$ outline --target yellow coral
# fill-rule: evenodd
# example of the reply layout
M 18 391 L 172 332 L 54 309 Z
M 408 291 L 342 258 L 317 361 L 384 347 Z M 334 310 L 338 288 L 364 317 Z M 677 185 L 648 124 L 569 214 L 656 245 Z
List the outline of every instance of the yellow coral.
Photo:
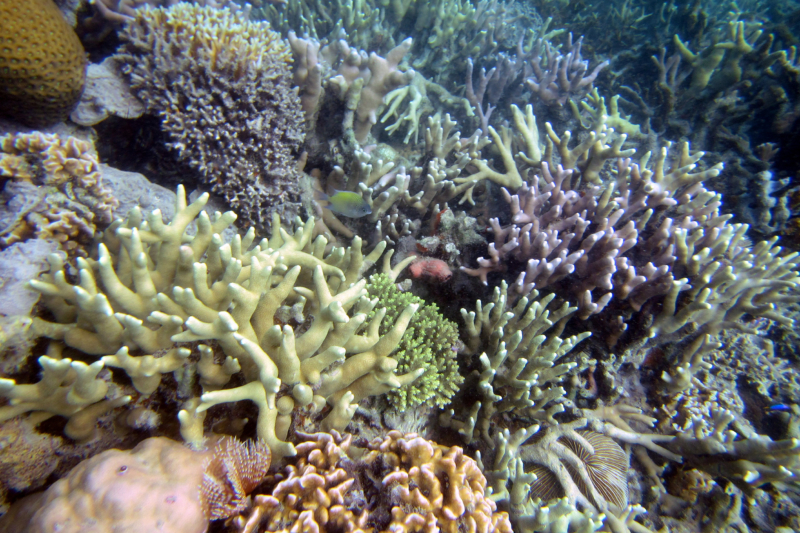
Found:
M 290 234 L 275 216 L 273 236 L 256 243 L 253 229 L 225 245 L 218 234 L 235 220 L 234 213 L 216 214 L 213 222 L 203 210 L 208 194 L 188 205 L 182 186 L 177 196 L 175 217 L 165 225 L 158 210 L 144 217 L 140 211 L 132 209 L 127 221 L 117 220 L 105 233 L 94 261 L 77 258 L 80 282 L 74 286 L 68 282 L 62 257 L 50 255 L 50 272 L 29 283 L 56 317 L 54 322 L 34 318 L 33 330 L 87 354 L 100 355 L 102 363 L 124 369 L 139 392 L 148 395 L 158 388 L 162 373 L 175 371 L 187 364 L 188 353 L 173 349 L 176 342 L 208 341 L 230 358 L 221 369 L 207 359 L 197 367 L 205 392 L 181 410 L 182 435 L 197 446 L 203 439 L 202 413 L 218 404 L 249 400 L 258 405 L 257 432 L 277 458 L 295 454 L 293 446 L 285 440 L 294 406 L 311 408 L 316 414 L 329 404 L 333 407 L 321 427 L 343 430 L 353 416 L 355 405 L 363 398 L 407 386 L 422 375 L 424 368 L 397 375 L 398 361 L 392 356 L 419 304 L 407 304 L 384 334 L 378 334 L 385 311 L 379 310 L 368 319 L 379 300 L 370 300 L 362 276 L 384 252 L 383 242 L 365 257 L 358 236 L 348 248 L 335 248 L 325 256 L 326 238 L 312 240 L 315 224 L 312 218 Z M 310 316 L 280 326 L 274 321 L 281 308 L 295 307 Z M 247 383 L 222 389 L 230 375 L 241 371 Z M 407 260 L 390 270 L 387 255 L 383 269 L 393 280 Z M 185 229 L 196 220 L 198 232 L 189 240 Z

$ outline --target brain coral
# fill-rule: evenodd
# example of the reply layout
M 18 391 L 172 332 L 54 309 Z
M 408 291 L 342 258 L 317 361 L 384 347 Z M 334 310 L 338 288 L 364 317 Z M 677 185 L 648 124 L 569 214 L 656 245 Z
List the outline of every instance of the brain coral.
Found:
M 238 533 L 283 531 L 347 531 L 371 533 L 375 532 L 512 533 L 507 513 L 497 512 L 495 503 L 485 494 L 486 480 L 475 461 L 464 455 L 462 448 L 442 446 L 413 434 L 404 435 L 393 430 L 384 438 L 378 438 L 368 443 L 354 443 L 352 435 L 342 436 L 335 432 L 331 434 L 300 435 L 307 440 L 297 446 L 297 455 L 281 474 L 269 476 L 264 485 L 270 492 L 255 497 L 253 507 L 248 516 L 239 516 L 232 522 Z
M 31 127 L 41 127 L 64 120 L 76 105 L 83 89 L 86 61 L 83 48 L 78 38 L 66 22 L 58 8 L 51 0 L 0 0 L 0 113 Z
M 297 90 L 292 88 L 291 57 L 289 48 L 268 23 L 248 21 L 248 13 L 180 3 L 169 8 L 139 9 L 134 20 L 122 31 L 121 38 L 125 43 L 117 56 L 134 92 L 148 107 L 148 111 L 163 116 L 162 126 L 179 158 L 197 170 L 201 178 L 226 200 L 237 214 L 242 227 L 255 226 L 262 229 L 269 226 L 272 212 L 278 212 L 286 220 L 294 219 L 300 205 L 300 176 L 296 169 L 299 147 L 303 140 L 303 115 Z

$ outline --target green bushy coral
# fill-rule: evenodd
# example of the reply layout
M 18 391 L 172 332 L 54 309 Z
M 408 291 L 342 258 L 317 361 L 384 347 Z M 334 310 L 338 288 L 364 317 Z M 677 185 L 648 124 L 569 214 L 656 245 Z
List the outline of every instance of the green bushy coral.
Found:
M 427 303 L 422 299 L 410 293 L 401 292 L 393 281 L 384 273 L 372 275 L 367 288 L 370 299 L 379 298 L 379 304 L 375 309 L 386 307 L 386 315 L 380 325 L 379 333 L 383 335 L 391 326 L 406 306 L 419 303 L 420 307 L 411 320 L 396 350 L 392 355 L 398 362 L 397 372 L 409 372 L 424 367 L 426 372 L 410 386 L 399 390 L 391 391 L 387 395 L 392 404 L 400 410 L 430 402 L 438 407 L 446 406 L 463 381 L 463 377 L 459 374 L 455 346 L 458 341 L 458 330 L 456 324 L 442 316 L 436 305 Z M 367 324 L 371 321 L 377 311 L 373 310 L 368 317 Z

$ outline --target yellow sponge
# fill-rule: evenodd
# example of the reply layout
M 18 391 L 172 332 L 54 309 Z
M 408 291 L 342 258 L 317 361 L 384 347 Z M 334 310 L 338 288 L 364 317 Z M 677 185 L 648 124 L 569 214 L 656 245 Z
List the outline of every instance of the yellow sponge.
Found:
M 82 93 L 85 75 L 86 59 L 81 43 L 52 0 L 0 0 L 0 114 L 32 127 L 42 127 L 65 119 L 77 103 Z

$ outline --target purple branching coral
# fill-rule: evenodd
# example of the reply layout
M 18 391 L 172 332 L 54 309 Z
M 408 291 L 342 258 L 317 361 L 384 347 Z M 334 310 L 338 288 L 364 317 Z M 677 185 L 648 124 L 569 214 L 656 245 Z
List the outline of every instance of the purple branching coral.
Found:
M 480 129 L 484 134 L 488 131 L 489 121 L 493 112 L 502 100 L 517 101 L 523 99 L 538 100 L 547 105 L 562 105 L 571 100 L 578 100 L 592 91 L 593 83 L 601 71 L 608 65 L 610 61 L 604 61 L 599 64 L 587 75 L 590 61 L 582 59 L 581 53 L 582 37 L 575 43 L 572 42 L 572 34 L 569 34 L 566 47 L 569 51 L 564 55 L 548 41 L 548 34 L 537 40 L 529 50 L 525 49 L 521 40 L 517 44 L 516 54 L 509 55 L 501 53 L 495 65 L 488 70 L 484 67 L 480 69 L 477 80 L 473 80 L 474 65 L 472 58 L 468 59 L 465 82 L 465 97 L 473 107 L 480 122 Z M 525 91 L 526 86 L 530 93 Z
M 613 331 L 607 339 L 612 346 L 627 328 L 627 320 L 646 307 L 653 319 L 647 326 L 649 336 L 674 333 L 690 322 L 700 333 L 714 333 L 725 327 L 738 326 L 743 315 L 762 316 L 784 323 L 791 320 L 778 313 L 776 305 L 798 300 L 798 253 L 783 255 L 775 239 L 751 245 L 746 237 L 747 224 L 729 224 L 730 215 L 720 215 L 721 195 L 704 189 L 702 182 L 719 174 L 722 164 L 702 170 L 696 168 L 704 153 L 692 153 L 685 142 L 674 155 L 664 146 L 650 167 L 648 154 L 637 164 L 629 158 L 619 158 L 607 182 L 585 182 L 578 171 L 542 163 L 540 175 L 533 175 L 515 194 L 503 188 L 512 213 L 512 224 L 503 227 L 497 218 L 491 220 L 494 237 L 486 258 L 479 258 L 477 268 L 463 270 L 486 281 L 488 273 L 522 265 L 513 288 L 521 295 L 536 290 L 554 291 L 578 306 L 578 315 L 582 320 L 601 313 Z
M 529 61 L 533 76 L 527 77 L 526 82 L 532 91 L 548 104 L 556 103 L 562 105 L 571 97 L 576 95 L 582 90 L 590 90 L 592 84 L 601 70 L 609 64 L 607 60 L 599 64 L 587 75 L 589 64 L 588 60 L 583 60 L 581 54 L 582 36 L 573 44 L 572 34 L 570 33 L 566 44 L 567 54 L 562 54 L 549 42 L 539 38 L 529 55 Z

